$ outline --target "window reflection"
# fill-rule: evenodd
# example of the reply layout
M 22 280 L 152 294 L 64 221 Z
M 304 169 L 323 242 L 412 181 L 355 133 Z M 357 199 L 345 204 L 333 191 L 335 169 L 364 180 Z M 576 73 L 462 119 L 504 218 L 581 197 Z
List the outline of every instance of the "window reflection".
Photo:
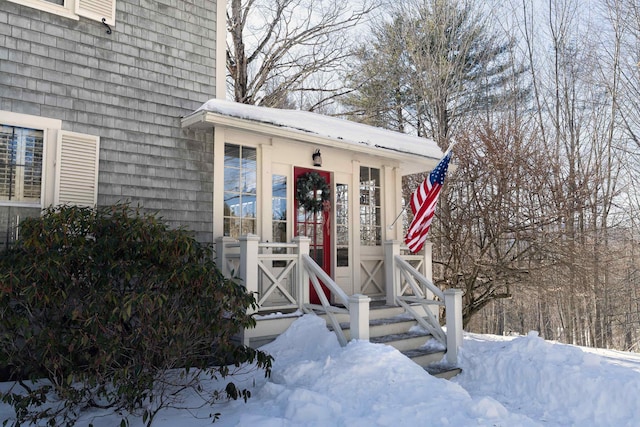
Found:
M 360 171 L 360 186 L 359 190 L 360 206 L 360 232 L 361 244 L 367 246 L 379 246 L 381 243 L 381 215 L 380 202 L 381 198 L 380 187 L 380 169 L 361 166 Z
M 40 202 L 43 155 L 43 131 L 12 126 L 0 125 L 0 200 L 15 202 Z
M 348 184 L 338 184 L 336 186 L 336 202 L 335 206 L 336 214 L 336 265 L 339 267 L 347 267 L 349 264 L 349 228 L 348 205 Z
M 278 175 L 272 175 L 272 210 L 273 232 L 273 242 L 287 242 L 287 215 L 286 180 L 286 176 Z
M 5 125 L 0 125 L 0 250 L 9 247 L 18 236 L 19 230 L 18 225 L 21 220 L 28 217 L 37 217 L 40 213 L 44 139 L 44 131 Z
M 249 233 L 256 234 L 257 201 L 256 193 L 257 187 L 257 152 L 255 148 L 231 144 L 225 144 L 224 177 L 224 235 L 236 238 Z

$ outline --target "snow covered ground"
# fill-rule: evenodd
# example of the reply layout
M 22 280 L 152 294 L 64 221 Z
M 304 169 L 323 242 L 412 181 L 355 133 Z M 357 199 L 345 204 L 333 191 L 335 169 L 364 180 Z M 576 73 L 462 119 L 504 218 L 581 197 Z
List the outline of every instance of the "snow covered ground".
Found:
M 307 314 L 295 322 L 285 334 L 263 348 L 275 357 L 272 377 L 267 380 L 260 372 L 248 372 L 240 379 L 254 391 L 248 402 L 235 401 L 201 408 L 196 396 L 186 397 L 183 405 L 192 409 L 168 409 L 158 414 L 153 426 L 192 427 L 211 425 L 210 413 L 221 413 L 214 426 L 285 427 L 302 426 L 596 426 L 640 426 L 640 354 L 588 349 L 543 341 L 535 332 L 521 338 L 467 334 L 461 356 L 462 374 L 450 381 L 434 378 L 391 347 L 362 341 L 349 343 L 344 349 L 340 347 L 334 335 L 326 330 L 323 320 Z M 94 412 L 86 414 L 78 425 L 87 425 L 90 421 L 97 427 L 117 426 L 120 418 L 112 414 Z M 9 406 L 0 406 L 0 421 L 11 415 Z M 142 419 L 130 419 L 132 427 L 143 426 Z

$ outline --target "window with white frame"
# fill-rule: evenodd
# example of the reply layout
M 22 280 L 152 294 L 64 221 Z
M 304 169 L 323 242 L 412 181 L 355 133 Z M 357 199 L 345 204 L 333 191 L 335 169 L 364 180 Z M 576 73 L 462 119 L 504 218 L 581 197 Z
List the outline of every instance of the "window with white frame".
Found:
M 69 204 L 92 206 L 96 204 L 99 154 L 99 138 L 95 136 L 64 131 L 60 120 L 0 111 L 0 249 L 8 246 L 18 237 L 20 221 L 24 218 L 38 216 L 43 208 L 50 205 Z
M 360 238 L 362 246 L 381 246 L 381 216 L 380 169 L 363 166 L 360 166 Z
M 41 188 L 43 160 L 43 139 L 44 131 L 13 126 L 0 125 L 0 248 L 6 247 L 17 238 L 17 225 L 24 217 L 38 216 L 41 208 Z
M 80 16 L 88 18 L 93 20 L 100 21 L 104 18 L 106 23 L 110 25 L 115 25 L 115 20 L 116 0 L 9 0 L 9 1 L 54 14 L 77 20 Z
M 287 183 L 286 176 L 274 174 L 272 177 L 272 238 L 274 242 L 285 243 L 287 242 Z
M 249 233 L 256 234 L 257 210 L 257 148 L 231 144 L 225 144 L 224 173 L 224 224 L 223 229 L 224 235 L 236 238 Z
M 40 205 L 43 152 L 43 131 L 13 126 L 0 125 L 0 200 L 7 202 L 29 202 Z
M 350 231 L 349 222 L 349 211 L 348 184 L 343 184 L 337 183 L 336 186 L 335 209 L 336 215 L 336 267 L 349 267 L 349 235 Z

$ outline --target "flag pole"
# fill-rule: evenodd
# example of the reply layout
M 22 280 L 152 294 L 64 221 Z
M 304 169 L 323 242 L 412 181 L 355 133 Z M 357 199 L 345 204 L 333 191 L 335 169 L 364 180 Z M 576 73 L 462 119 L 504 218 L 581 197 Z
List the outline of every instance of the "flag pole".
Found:
M 388 230 L 391 230 L 400 217 L 405 211 L 406 210 L 406 206 L 405 206 L 398 215 L 392 223 L 388 226 Z
M 388 226 L 388 230 L 392 230 L 392 229 L 398 220 L 401 216 L 406 210 L 406 204 L 401 211 L 390 225 Z M 452 141 L 447 149 L 444 153 L 444 157 L 449 152 L 450 152 L 455 145 L 456 143 Z

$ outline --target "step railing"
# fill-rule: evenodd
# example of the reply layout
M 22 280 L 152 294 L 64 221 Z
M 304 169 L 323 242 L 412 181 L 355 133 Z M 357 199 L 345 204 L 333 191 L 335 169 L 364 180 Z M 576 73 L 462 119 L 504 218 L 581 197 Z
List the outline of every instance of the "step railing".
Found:
M 350 333 L 351 339 L 369 340 L 369 306 L 370 298 L 359 294 L 348 296 L 318 264 L 307 254 L 301 254 L 305 270 L 321 304 L 304 303 L 302 308 L 306 312 L 322 313 L 326 315 L 333 330 L 337 335 L 339 343 L 344 346 L 348 343 L 336 314 L 347 314 L 350 320 Z M 329 300 L 324 290 L 328 290 L 333 299 L 333 305 Z M 303 279 L 302 283 L 309 283 Z M 343 305 L 341 307 L 335 304 Z
M 430 267 L 431 260 L 430 251 L 426 256 L 408 255 L 401 255 L 402 247 L 399 241 L 387 241 L 385 245 L 385 266 L 387 289 L 387 305 L 401 305 L 418 323 L 422 327 L 447 348 L 446 359 L 449 364 L 457 364 L 458 353 L 463 341 L 462 326 L 462 291 L 457 289 L 441 290 L 428 278 L 408 261 L 419 261 L 425 270 Z M 443 305 L 445 309 L 446 331 L 439 323 L 439 311 Z M 424 257 L 429 259 L 424 263 Z M 431 250 L 429 245 L 426 250 Z
M 438 306 L 444 306 L 444 296 L 441 290 L 436 287 L 416 270 L 411 264 L 398 255 L 395 259 L 395 264 L 398 269 L 405 284 L 401 289 L 401 294 L 396 297 L 396 302 L 415 318 L 419 325 L 426 330 L 437 340 L 446 346 L 447 342 L 446 334 L 439 322 L 439 313 Z M 436 299 L 427 298 L 424 288 L 427 288 L 440 299 Z M 436 310 L 431 309 L 436 305 Z M 419 306 L 422 310 L 415 309 Z

